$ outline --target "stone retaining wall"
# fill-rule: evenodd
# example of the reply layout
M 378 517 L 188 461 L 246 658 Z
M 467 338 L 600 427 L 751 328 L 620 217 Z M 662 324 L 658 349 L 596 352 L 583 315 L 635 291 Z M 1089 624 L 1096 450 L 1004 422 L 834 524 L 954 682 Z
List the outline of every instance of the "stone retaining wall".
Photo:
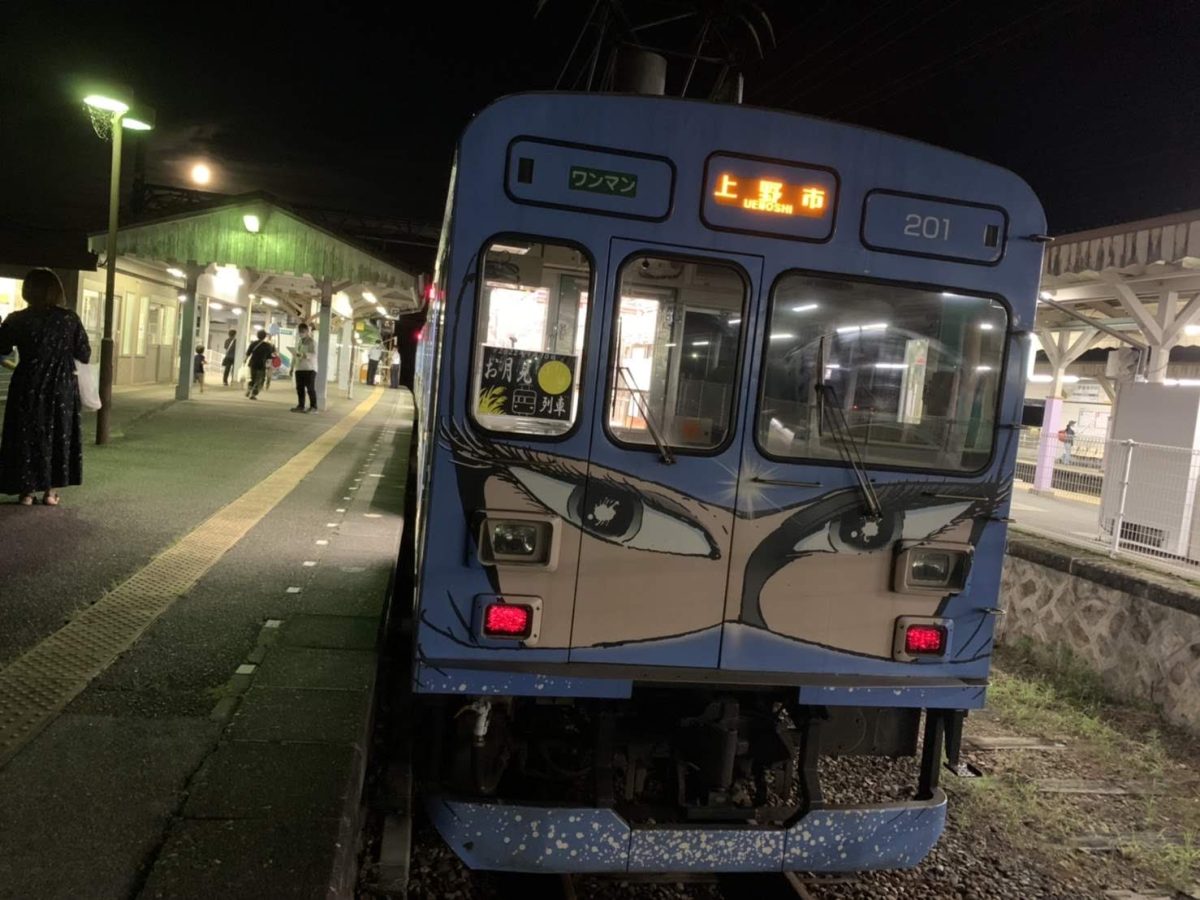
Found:
M 1011 537 L 1002 580 L 1001 602 L 1007 613 L 998 625 L 997 642 L 1022 636 L 1044 644 L 1064 644 L 1096 669 L 1113 695 L 1129 700 L 1154 703 L 1169 721 L 1200 735 L 1200 590 L 1189 583 L 1045 540 L 1016 534 Z

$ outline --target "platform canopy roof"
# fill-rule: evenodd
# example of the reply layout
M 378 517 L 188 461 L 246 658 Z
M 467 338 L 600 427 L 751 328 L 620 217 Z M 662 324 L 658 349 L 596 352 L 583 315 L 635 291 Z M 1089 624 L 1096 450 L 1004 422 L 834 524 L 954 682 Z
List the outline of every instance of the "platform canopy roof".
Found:
M 219 203 L 162 218 L 120 226 L 117 236 L 117 255 L 135 258 L 164 268 L 183 268 L 189 263 L 222 267 L 234 266 L 250 275 L 255 291 L 282 298 L 297 314 L 306 314 L 309 301 L 325 279 L 329 279 L 335 292 L 344 293 L 352 303 L 355 316 L 373 314 L 377 305 L 407 313 L 421 306 L 416 276 L 310 221 L 266 193 L 239 195 Z M 106 247 L 106 232 L 89 235 L 91 250 L 103 253 Z
M 1154 323 L 1175 319 L 1200 292 L 1200 209 L 1157 218 L 1130 222 L 1056 237 L 1047 247 L 1041 285 L 1043 296 L 1119 331 L 1142 331 L 1150 344 L 1154 344 Z M 1059 309 L 1044 304 L 1039 307 L 1037 323 L 1038 330 L 1077 329 L 1086 324 Z M 1162 316 L 1156 307 L 1163 302 Z

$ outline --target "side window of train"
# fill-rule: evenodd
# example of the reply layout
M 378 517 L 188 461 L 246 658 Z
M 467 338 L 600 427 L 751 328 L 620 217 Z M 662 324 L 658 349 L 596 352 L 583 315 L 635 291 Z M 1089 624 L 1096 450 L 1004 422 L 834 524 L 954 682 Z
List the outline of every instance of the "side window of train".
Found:
M 578 415 L 580 375 L 592 268 L 586 254 L 574 245 L 513 239 L 497 239 L 485 249 L 476 324 L 473 374 L 472 417 L 489 430 L 549 437 L 561 436 L 571 429 Z
M 1003 371 L 1008 315 L 1004 305 L 992 298 L 948 291 L 793 274 L 782 275 L 772 292 L 770 321 L 761 384 L 756 436 L 759 447 L 772 458 L 841 461 L 854 444 L 865 465 L 972 473 L 986 466 L 991 456 Z
M 723 263 L 639 254 L 625 261 L 620 272 L 617 317 L 614 329 L 615 350 L 609 380 L 608 431 L 618 443 L 654 446 L 654 430 L 668 445 L 681 450 L 707 451 L 724 445 L 733 426 L 743 314 L 748 291 L 746 279 L 736 267 Z

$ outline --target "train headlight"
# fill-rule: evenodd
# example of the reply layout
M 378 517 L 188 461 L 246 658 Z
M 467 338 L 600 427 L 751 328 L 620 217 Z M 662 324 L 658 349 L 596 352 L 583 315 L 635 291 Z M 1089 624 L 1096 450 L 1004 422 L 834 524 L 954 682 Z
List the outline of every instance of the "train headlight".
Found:
M 971 561 L 972 551 L 970 545 L 945 542 L 926 542 L 918 545 L 900 549 L 896 558 L 893 589 L 898 592 L 947 594 L 960 591 L 964 588 Z
M 504 557 L 535 559 L 539 542 L 539 527 L 535 524 L 506 521 L 489 522 L 491 544 L 496 555 Z
M 531 567 L 553 570 L 557 559 L 557 535 L 560 525 L 557 517 L 518 513 L 500 513 L 487 511 L 482 514 L 478 535 L 478 555 L 480 562 L 486 565 Z

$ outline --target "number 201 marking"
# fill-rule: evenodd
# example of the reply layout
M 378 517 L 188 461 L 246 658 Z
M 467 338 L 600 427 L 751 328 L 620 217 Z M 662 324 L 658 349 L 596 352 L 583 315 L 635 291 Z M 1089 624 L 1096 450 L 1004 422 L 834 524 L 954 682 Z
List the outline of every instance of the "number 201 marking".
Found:
M 950 232 L 950 220 L 946 218 L 940 218 L 933 216 L 922 216 L 918 214 L 908 214 L 905 218 L 906 224 L 904 230 L 904 235 L 923 239 L 948 241 Z

